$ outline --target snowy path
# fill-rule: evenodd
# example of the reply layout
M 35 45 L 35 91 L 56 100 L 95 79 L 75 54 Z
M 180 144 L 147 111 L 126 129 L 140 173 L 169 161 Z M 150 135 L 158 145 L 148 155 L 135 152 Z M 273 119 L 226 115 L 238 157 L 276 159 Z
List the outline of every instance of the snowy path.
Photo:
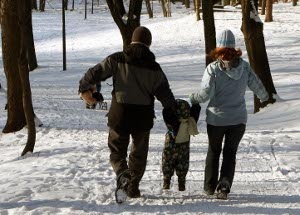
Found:
M 103 1 L 99 10 L 93 15 L 89 14 L 86 21 L 82 11 L 66 11 L 67 29 L 67 71 L 62 71 L 61 34 L 61 1 L 52 0 L 50 5 L 55 5 L 57 10 L 47 9 L 45 13 L 33 12 L 33 23 L 36 49 L 39 68 L 30 74 L 34 111 L 45 125 L 37 130 L 36 152 L 40 152 L 38 157 L 30 157 L 18 160 L 27 138 L 26 130 L 10 134 L 0 134 L 0 215 L 54 215 L 153 214 L 157 215 L 166 214 L 284 214 L 300 215 L 300 107 L 299 45 L 300 7 L 293 7 L 289 4 L 274 4 L 274 21 L 264 25 L 264 33 L 272 75 L 280 100 L 257 114 L 253 114 L 253 95 L 249 92 L 245 93 L 249 119 L 245 135 L 241 142 L 237 158 L 236 172 L 233 187 L 227 202 L 203 195 L 204 168 L 207 146 L 207 136 L 205 130 L 205 105 L 203 105 L 199 125 L 201 134 L 191 139 L 190 170 L 187 177 L 187 191 L 177 192 L 177 180 L 174 176 L 171 190 L 167 192 L 162 190 L 161 155 L 163 149 L 165 126 L 162 120 L 160 104 L 156 104 L 156 122 L 152 132 L 147 168 L 140 187 L 143 197 L 138 199 L 132 199 L 122 205 L 117 205 L 114 200 L 115 176 L 108 161 L 107 130 L 105 112 L 98 112 L 87 110 L 77 94 L 78 82 L 87 69 L 111 53 L 122 49 L 121 35 Z M 145 12 L 142 16 L 141 24 L 147 26 L 153 33 L 153 44 L 151 48 L 169 79 L 172 90 L 177 98 L 187 99 L 188 95 L 198 89 L 205 66 L 203 21 L 196 22 L 194 12 L 186 10 L 179 2 L 172 14 L 172 18 L 161 17 L 161 5 L 155 13 L 155 19 L 149 19 Z M 231 28 L 236 36 L 236 45 L 243 50 L 243 56 L 247 61 L 247 54 L 241 29 L 241 13 L 215 13 L 216 29 Z M 0 131 L 6 125 L 7 112 L 3 111 L 6 101 L 5 95 L 0 94 Z M 103 84 L 102 92 L 105 98 L 110 100 L 111 80 Z M 2 68 L 0 74 L 0 81 L 6 89 L 5 76 Z
M 226 201 L 219 200 L 205 196 L 202 192 L 203 186 L 203 175 L 206 151 L 206 134 L 204 133 L 192 139 L 191 151 L 190 168 L 187 178 L 187 190 L 183 192 L 178 192 L 176 177 L 173 177 L 171 191 L 162 191 L 161 155 L 163 135 L 156 126 L 151 137 L 151 145 L 148 160 L 148 166 L 140 187 L 143 197 L 138 199 L 132 199 L 120 206 L 116 204 L 114 199 L 115 177 L 108 161 L 109 152 L 106 145 L 107 131 L 56 128 L 39 128 L 37 135 L 37 147 L 40 152 L 39 157 L 32 157 L 22 160 L 16 160 L 17 155 L 4 152 L 0 166 L 0 178 L 4 178 L 9 173 L 10 177 L 1 181 L 0 190 L 0 214 L 23 214 L 29 211 L 33 214 L 44 214 L 48 212 L 54 214 L 87 214 L 91 213 L 108 214 L 127 212 L 123 214 L 206 214 L 215 213 L 238 214 L 300 214 L 299 179 L 299 173 L 294 169 L 286 169 L 280 158 L 284 151 L 277 150 L 281 147 L 275 142 L 284 142 L 288 135 L 275 135 L 268 132 L 262 133 L 247 133 L 242 141 L 239 149 L 235 179 L 230 196 L 230 200 Z M 19 143 L 25 141 L 27 135 L 22 135 L 23 130 L 18 136 L 8 134 L 5 139 L 11 139 L 10 152 L 20 151 Z M 87 114 L 96 114 L 92 111 L 85 110 Z M 97 112 L 100 118 L 105 114 Z M 262 143 L 264 147 L 259 146 Z

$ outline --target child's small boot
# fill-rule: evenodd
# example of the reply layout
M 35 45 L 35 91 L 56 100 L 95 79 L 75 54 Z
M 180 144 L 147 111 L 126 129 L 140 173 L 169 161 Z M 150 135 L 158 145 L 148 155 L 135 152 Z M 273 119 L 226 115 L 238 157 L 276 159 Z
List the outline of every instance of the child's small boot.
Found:
M 170 189 L 170 179 L 164 179 L 163 184 L 163 189 Z
M 179 180 L 178 183 L 178 190 L 181 191 L 185 191 L 186 187 L 185 189 L 185 180 Z

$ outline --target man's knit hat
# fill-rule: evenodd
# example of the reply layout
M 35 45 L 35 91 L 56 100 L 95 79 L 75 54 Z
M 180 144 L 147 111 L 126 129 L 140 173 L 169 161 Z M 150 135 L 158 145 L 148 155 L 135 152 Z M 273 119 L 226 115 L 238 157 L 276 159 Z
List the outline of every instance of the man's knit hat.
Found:
M 216 46 L 220 48 L 224 47 L 225 48 L 235 48 L 235 37 L 231 30 L 225 29 L 227 30 L 224 30 L 217 35 L 217 37 L 216 41 L 217 45 Z
M 149 47 L 151 44 L 152 40 L 152 36 L 150 30 L 148 28 L 141 26 L 139 27 L 137 27 L 134 31 L 132 37 L 132 43 L 142 43 Z

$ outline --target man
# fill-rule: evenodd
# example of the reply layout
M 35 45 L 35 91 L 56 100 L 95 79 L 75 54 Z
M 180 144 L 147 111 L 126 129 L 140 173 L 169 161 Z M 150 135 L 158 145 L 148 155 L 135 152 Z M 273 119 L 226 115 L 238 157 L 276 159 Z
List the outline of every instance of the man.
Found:
M 140 26 L 133 31 L 132 42 L 123 52 L 118 52 L 109 56 L 100 63 L 89 69 L 80 81 L 79 92 L 82 99 L 91 104 L 97 102 L 92 96 L 92 89 L 95 84 L 112 77 L 113 81 L 112 101 L 108 116 L 109 135 L 108 140 L 108 146 L 110 150 L 110 161 L 114 171 L 117 176 L 117 187 L 116 194 L 121 189 L 128 197 L 137 198 L 141 196 L 139 188 L 139 184 L 143 176 L 146 166 L 149 143 L 150 130 L 153 126 L 154 112 L 154 103 L 155 97 L 159 100 L 165 109 L 171 109 L 176 106 L 175 98 L 171 90 L 167 79 L 160 66 L 155 60 L 155 55 L 149 50 L 152 40 L 152 36 L 150 31 L 145 27 Z M 174 110 L 170 112 L 168 119 L 170 124 L 177 128 L 178 121 Z M 130 140 L 130 135 L 132 139 L 132 145 L 127 164 L 127 151 Z

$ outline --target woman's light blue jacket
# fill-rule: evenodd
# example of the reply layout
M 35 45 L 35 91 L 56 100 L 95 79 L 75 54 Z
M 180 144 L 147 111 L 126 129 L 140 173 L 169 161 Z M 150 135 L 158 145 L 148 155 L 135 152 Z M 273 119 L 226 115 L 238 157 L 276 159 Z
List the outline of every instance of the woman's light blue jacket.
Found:
M 189 95 L 192 103 L 203 103 L 209 100 L 209 103 L 206 110 L 206 123 L 216 126 L 221 126 L 242 124 L 246 124 L 247 120 L 247 113 L 245 101 L 245 94 L 247 87 L 257 95 L 261 102 L 267 101 L 269 98 L 267 91 L 260 80 L 253 71 L 249 63 L 240 58 L 238 66 L 234 68 L 223 70 L 218 60 L 209 64 L 205 70 L 202 80 L 200 92 Z

